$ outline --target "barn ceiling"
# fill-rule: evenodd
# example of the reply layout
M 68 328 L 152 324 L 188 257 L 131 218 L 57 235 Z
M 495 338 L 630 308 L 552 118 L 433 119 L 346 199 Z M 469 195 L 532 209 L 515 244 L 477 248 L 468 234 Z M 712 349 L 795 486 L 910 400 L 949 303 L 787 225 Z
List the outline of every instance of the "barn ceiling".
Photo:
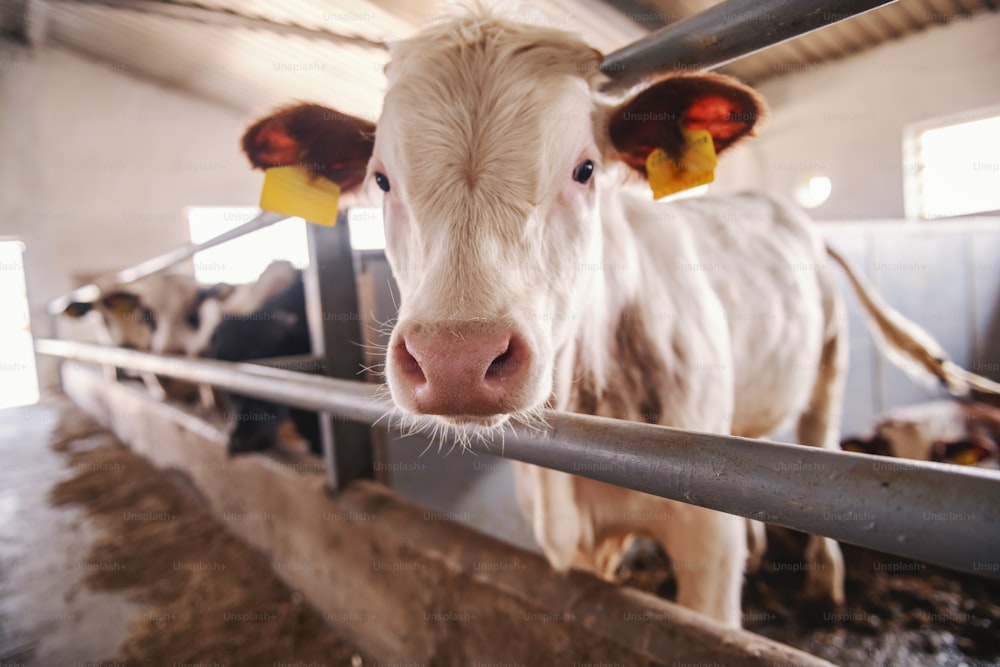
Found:
M 356 115 L 375 117 L 379 112 L 383 88 L 382 68 L 388 59 L 383 42 L 408 36 L 449 10 L 449 3 L 433 0 L 205 0 L 191 2 L 172 0 L 12 0 L 1 5 L 0 30 L 10 38 L 65 47 L 116 70 L 169 85 L 249 114 L 294 99 L 317 101 Z M 787 42 L 729 64 L 724 70 L 753 83 L 842 57 L 912 33 L 952 21 L 970 19 L 982 11 L 996 11 L 998 0 L 904 0 Z M 607 54 L 659 28 L 716 4 L 717 0 L 529 0 L 519 12 L 524 19 L 576 31 Z

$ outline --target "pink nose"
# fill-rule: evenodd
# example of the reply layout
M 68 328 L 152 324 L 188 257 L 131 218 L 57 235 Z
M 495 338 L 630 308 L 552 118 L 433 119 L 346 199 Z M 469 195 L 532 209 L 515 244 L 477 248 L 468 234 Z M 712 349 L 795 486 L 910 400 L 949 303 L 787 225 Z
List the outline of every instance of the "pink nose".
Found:
M 410 407 L 419 413 L 456 416 L 486 416 L 507 413 L 517 408 L 516 398 L 523 390 L 530 360 L 530 352 L 524 339 L 511 330 L 482 331 L 480 326 L 458 325 L 434 331 L 415 330 L 408 333 L 400 333 L 390 355 L 397 386 L 412 402 Z

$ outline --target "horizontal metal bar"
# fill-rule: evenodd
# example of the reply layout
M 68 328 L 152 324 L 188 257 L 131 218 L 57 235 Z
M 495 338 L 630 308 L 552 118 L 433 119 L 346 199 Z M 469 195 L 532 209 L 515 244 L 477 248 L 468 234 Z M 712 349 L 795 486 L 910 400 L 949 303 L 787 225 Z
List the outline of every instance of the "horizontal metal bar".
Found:
M 247 360 L 246 363 L 292 371 L 294 372 L 315 373 L 323 373 L 325 368 L 325 361 L 323 357 L 311 354 L 303 354 L 301 355 L 295 355 L 281 356 Z
M 605 89 L 609 91 L 625 89 L 650 76 L 680 70 L 705 70 L 715 68 L 744 56 L 881 6 L 890 4 L 896 0 L 727 0 L 657 31 L 605 57 L 601 69 L 612 79 Z
M 527 462 L 676 500 L 829 537 L 876 550 L 1000 580 L 1000 473 L 927 462 L 834 451 L 551 411 L 544 414 L 547 428 L 535 430 L 517 425 L 501 444 L 492 444 L 486 453 Z M 371 423 L 382 418 L 398 416 L 390 402 L 375 397 L 376 388 L 370 384 L 307 375 L 253 365 L 160 356 L 82 343 L 40 339 L 35 346 L 40 354 L 149 371 L 314 410 L 324 410 L 339 418 Z
M 252 220 L 199 244 L 188 243 L 126 269 L 104 275 L 95 280 L 93 284 L 80 287 L 66 295 L 50 302 L 48 307 L 50 314 L 60 314 L 73 300 L 90 300 L 103 288 L 113 285 L 129 283 L 165 270 L 197 253 L 274 224 L 289 217 L 286 215 L 263 211 Z
M 240 393 L 315 411 L 328 411 L 343 419 L 372 423 L 387 414 L 392 407 L 388 402 L 374 400 L 372 384 L 311 375 L 245 362 L 234 363 L 198 358 L 164 356 L 124 349 L 70 341 L 40 339 L 34 344 L 38 353 L 62 358 L 108 365 L 173 377 L 195 383 L 210 384 L 227 391 Z

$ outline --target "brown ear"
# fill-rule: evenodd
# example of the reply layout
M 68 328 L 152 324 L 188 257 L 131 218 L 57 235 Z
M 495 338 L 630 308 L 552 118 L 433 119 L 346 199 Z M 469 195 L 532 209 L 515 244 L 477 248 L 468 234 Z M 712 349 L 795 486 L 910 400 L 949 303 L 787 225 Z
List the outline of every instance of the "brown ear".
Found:
M 73 319 L 77 319 L 82 317 L 93 309 L 93 302 L 87 302 L 75 301 L 69 303 L 64 309 L 62 314 Z
M 106 309 L 116 314 L 124 316 L 137 310 L 140 308 L 140 297 L 135 294 L 124 291 L 114 291 L 102 297 L 101 302 Z
M 713 73 L 675 74 L 654 84 L 611 111 L 608 122 L 609 138 L 620 159 L 642 175 L 646 175 L 646 157 L 656 148 L 663 149 L 672 159 L 680 159 L 684 151 L 685 141 L 681 130 L 706 130 L 711 133 L 716 153 L 721 153 L 747 136 L 752 136 L 754 127 L 767 112 L 762 98 L 755 91 L 733 78 Z
M 242 147 L 253 166 L 262 169 L 283 166 L 297 165 L 337 183 L 344 192 L 355 189 L 363 182 L 374 141 L 375 126 L 370 122 L 341 113 L 329 108 L 313 104 L 299 104 L 281 109 L 251 125 L 242 138 Z

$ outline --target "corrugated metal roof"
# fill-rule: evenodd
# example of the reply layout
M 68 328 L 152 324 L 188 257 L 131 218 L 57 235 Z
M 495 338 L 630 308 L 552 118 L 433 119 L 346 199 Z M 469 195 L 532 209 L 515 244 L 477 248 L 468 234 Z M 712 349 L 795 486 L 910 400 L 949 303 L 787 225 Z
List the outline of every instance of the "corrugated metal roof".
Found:
M 758 83 L 769 78 L 824 62 L 841 58 L 924 29 L 958 20 L 966 20 L 983 11 L 997 11 L 997 2 L 993 0 L 900 0 L 895 3 L 881 7 L 867 13 L 789 41 L 730 64 L 723 70 L 752 83 Z M 663 5 L 672 5 L 668 0 L 657 0 Z
M 378 114 L 384 89 L 382 69 L 388 59 L 384 42 L 405 37 L 451 10 L 438 0 L 201 0 L 197 3 L 166 0 L 28 0 L 28 15 L 33 29 L 45 42 L 66 47 L 114 68 L 173 86 L 251 114 L 294 99 L 322 102 L 352 114 L 373 118 Z M 941 23 L 970 18 L 979 11 L 996 11 L 997 0 L 901 0 L 896 3 L 790 41 L 727 65 L 725 70 L 752 83 L 845 56 Z M 579 2 L 568 0 L 533 0 L 515 13 L 527 20 L 575 31 L 607 53 L 636 40 L 658 26 L 674 22 L 717 3 L 711 0 L 618 0 Z M 8 16 L 3 23 L 17 22 Z

